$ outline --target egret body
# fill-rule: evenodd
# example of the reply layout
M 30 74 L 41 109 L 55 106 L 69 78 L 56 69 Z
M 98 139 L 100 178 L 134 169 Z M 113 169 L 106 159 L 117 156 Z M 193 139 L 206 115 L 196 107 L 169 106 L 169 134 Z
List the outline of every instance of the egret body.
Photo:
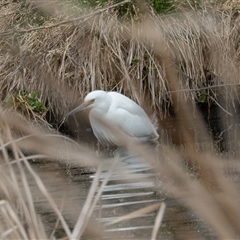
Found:
M 79 106 L 67 114 L 66 117 L 84 109 L 90 109 L 89 116 L 90 123 L 94 134 L 98 141 L 107 145 L 111 144 L 116 145 L 120 145 L 116 137 L 112 131 L 107 128 L 107 123 L 114 127 L 118 127 L 122 131 L 129 136 L 141 142 L 153 142 L 157 140 L 159 136 L 154 126 L 149 118 L 143 109 L 136 103 L 127 97 L 119 93 L 115 92 L 106 92 L 101 90 L 97 90 L 89 93 L 85 98 L 83 103 Z M 101 124 L 101 122 L 96 118 L 102 118 L 104 122 L 106 121 L 105 125 Z

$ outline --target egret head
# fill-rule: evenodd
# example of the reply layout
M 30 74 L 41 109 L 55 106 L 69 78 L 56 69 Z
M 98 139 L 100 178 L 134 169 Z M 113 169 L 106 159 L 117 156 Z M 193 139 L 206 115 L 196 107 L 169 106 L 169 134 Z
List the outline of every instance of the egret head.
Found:
M 64 116 L 67 117 L 81 110 L 88 109 L 99 109 L 103 111 L 106 111 L 109 107 L 111 103 L 111 98 L 107 93 L 107 92 L 101 90 L 97 90 L 89 93 L 85 98 L 83 103 L 79 106 L 68 113 Z

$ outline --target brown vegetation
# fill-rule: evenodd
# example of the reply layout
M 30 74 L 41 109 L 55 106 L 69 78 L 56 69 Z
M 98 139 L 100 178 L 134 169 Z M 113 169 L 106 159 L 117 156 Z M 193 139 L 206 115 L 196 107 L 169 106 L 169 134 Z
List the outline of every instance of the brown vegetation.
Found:
M 41 100 L 47 103 L 49 109 L 58 120 L 72 107 L 73 100 L 79 102 L 86 93 L 94 89 L 116 90 L 124 93 L 141 103 L 144 98 L 148 99 L 155 110 L 161 109 L 162 105 L 168 106 L 173 91 L 184 91 L 184 97 L 201 101 L 205 94 L 210 97 L 208 101 L 218 101 L 219 92 L 224 93 L 224 86 L 237 84 L 236 73 L 238 72 L 239 46 L 238 26 L 239 20 L 235 12 L 230 10 L 225 12 L 210 9 L 205 12 L 197 12 L 177 13 L 169 16 L 157 17 L 153 12 L 140 21 L 132 21 L 126 25 L 119 21 L 116 11 L 110 6 L 92 13 L 78 17 L 79 12 L 75 9 L 74 16 L 69 16 L 69 12 L 63 12 L 60 6 L 51 6 L 51 2 L 42 6 L 29 3 L 9 3 L 0 7 L 3 20 L 0 27 L 1 31 L 1 82 L 2 100 L 6 99 L 18 90 L 39 91 Z M 167 63 L 161 51 L 167 51 L 171 56 L 170 60 L 175 67 L 179 78 L 177 89 L 172 89 L 166 76 L 165 67 Z M 44 11 L 47 7 L 48 12 L 41 12 L 41 7 Z
M 175 150 L 172 145 L 163 143 L 159 148 L 157 155 L 147 148 L 137 145 L 124 137 L 126 145 L 153 165 L 154 172 L 160 173 L 165 193 L 179 199 L 209 225 L 220 239 L 231 239 L 239 237 L 239 193 L 232 178 L 227 175 L 226 170 L 239 169 L 238 150 L 239 133 L 234 129 L 230 129 L 228 138 L 229 144 L 235 144 L 234 152 L 228 153 L 228 159 L 215 149 L 197 109 L 196 103 L 215 104 L 222 110 L 222 115 L 230 116 L 235 124 L 234 113 L 238 107 L 239 63 L 240 52 L 239 45 L 239 25 L 238 6 L 229 7 L 227 1 L 218 8 L 203 8 L 201 12 L 194 9 L 165 16 L 157 17 L 151 9 L 144 14 L 136 14 L 136 20 L 119 19 L 114 7 L 111 5 L 87 14 L 83 10 L 71 4 L 49 2 L 42 5 L 37 1 L 14 1 L 1 4 L 0 41 L 0 98 L 2 106 L 15 94 L 22 90 L 28 92 L 38 91 L 40 100 L 45 104 L 58 124 L 65 113 L 81 100 L 87 92 L 95 89 L 116 90 L 126 94 L 144 106 L 148 113 L 155 111 L 163 126 L 168 118 L 174 118 L 175 130 L 185 148 Z M 0 109 L 0 128 L 1 132 L 0 143 L 1 152 L 0 179 L 0 230 L 2 239 L 38 239 L 47 237 L 42 221 L 35 209 L 33 193 L 31 192 L 28 179 L 34 179 L 38 190 L 47 201 L 58 217 L 65 235 L 70 239 L 79 239 L 84 231 L 100 238 L 101 231 L 87 231 L 93 209 L 100 196 L 94 197 L 98 182 L 98 176 L 94 182 L 80 216 L 68 216 L 75 224 L 71 230 L 61 211 L 61 203 L 57 204 L 52 193 L 47 190 L 39 176 L 28 162 L 29 159 L 50 159 L 57 162 L 71 163 L 80 166 L 99 165 L 90 149 L 83 147 L 60 135 L 34 127 L 28 121 L 16 114 Z M 162 220 L 164 205 L 153 205 L 151 211 L 160 207 L 158 218 L 152 235 L 153 239 Z M 198 170 L 190 175 L 189 170 L 183 163 L 186 158 Z M 162 192 L 156 182 L 155 192 Z M 167 133 L 173 139 L 171 128 Z M 142 213 L 146 213 L 150 209 L 142 209 Z M 135 211 L 130 217 L 140 214 Z M 108 178 L 101 185 L 107 184 Z M 24 152 L 31 153 L 28 157 Z M 72 205 L 66 201 L 65 205 Z

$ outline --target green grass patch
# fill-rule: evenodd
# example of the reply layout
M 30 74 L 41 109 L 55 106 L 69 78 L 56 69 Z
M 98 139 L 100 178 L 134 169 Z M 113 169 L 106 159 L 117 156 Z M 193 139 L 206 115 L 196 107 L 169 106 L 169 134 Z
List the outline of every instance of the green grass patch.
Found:
M 37 114 L 38 115 L 43 115 L 47 110 L 43 102 L 42 103 L 38 97 L 38 91 L 34 91 L 30 93 L 29 93 L 25 91 L 19 91 L 18 93 L 13 95 L 8 99 L 6 103 L 8 107 L 11 107 L 15 109 L 20 112 L 29 117 L 33 117 Z

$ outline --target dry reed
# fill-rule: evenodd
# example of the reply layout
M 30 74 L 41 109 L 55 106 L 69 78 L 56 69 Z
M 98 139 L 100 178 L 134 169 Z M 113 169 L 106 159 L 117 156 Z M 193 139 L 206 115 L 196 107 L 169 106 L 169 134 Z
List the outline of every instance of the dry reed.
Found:
M 56 6 L 51 12 L 51 7 L 47 6 L 50 12 L 45 22 L 40 21 L 43 17 L 34 5 L 9 4 L 3 7 L 2 16 L 4 20 L 0 26 L 2 38 L 1 79 L 2 100 L 7 99 L 14 93 L 23 90 L 30 92 L 37 90 L 43 102 L 47 102 L 49 111 L 53 113 L 56 119 L 60 120 L 69 109 L 73 102 L 77 102 L 90 91 L 94 89 L 116 90 L 124 93 L 140 103 L 145 99 L 149 100 L 152 106 L 163 117 L 161 109 L 163 104 L 168 109 L 173 89 L 169 89 L 168 83 L 165 78 L 165 63 L 161 56 L 157 56 L 151 45 L 142 41 L 135 35 L 125 35 L 134 29 L 146 36 L 148 29 L 144 28 L 149 24 L 155 28 L 155 37 L 165 42 L 172 53 L 179 75 L 179 91 L 183 91 L 185 98 L 193 98 L 198 101 L 205 94 L 211 96 L 212 101 L 218 102 L 218 94 L 228 94 L 223 86 L 238 85 L 235 77 L 238 70 L 239 51 L 238 46 L 238 18 L 234 17 L 234 12 L 209 11 L 200 13 L 196 12 L 190 13 L 184 13 L 161 17 L 157 16 L 150 11 L 151 23 L 144 19 L 142 23 L 131 21 L 130 24 L 124 25 L 119 21 L 116 11 L 110 6 L 91 14 L 69 19 L 69 15 L 63 11 L 56 16 L 55 12 L 61 12 Z M 231 61 L 231 70 L 228 74 L 224 69 L 225 62 Z M 226 78 L 233 80 L 227 82 Z M 30 27 L 25 27 L 27 22 Z M 84 10 L 78 7 L 80 12 Z
M 23 6 L 18 3 L 11 2 L 0 6 L 2 11 L 0 27 L 1 45 L 0 67 L 2 73 L 0 77 L 1 101 L 5 100 L 18 90 L 39 91 L 42 101 L 47 102 L 49 110 L 53 113 L 57 121 L 69 110 L 74 101 L 78 102 L 86 93 L 94 89 L 117 90 L 126 94 L 138 102 L 147 105 L 147 99 L 153 109 L 158 110 L 158 116 L 165 117 L 162 105 L 166 108 L 172 105 L 176 119 L 187 119 L 176 124 L 186 148 L 175 149 L 171 144 L 159 146 L 156 154 L 146 147 L 133 142 L 116 129 L 112 129 L 129 149 L 139 155 L 152 164 L 154 171 L 160 175 L 163 182 L 165 193 L 178 199 L 201 218 L 213 230 L 215 235 L 221 239 L 239 239 L 239 192 L 232 178 L 226 174 L 226 168 L 239 169 L 239 163 L 229 154 L 228 160 L 214 149 L 203 122 L 196 126 L 194 114 L 199 117 L 195 104 L 204 94 L 208 96 L 208 100 L 218 104 L 225 114 L 233 115 L 238 102 L 239 50 L 239 18 L 231 9 L 226 11 L 188 12 L 159 17 L 151 12 L 143 21 L 131 22 L 126 24 L 120 21 L 111 6 L 92 14 L 75 17 L 82 9 L 69 19 L 69 13 L 62 10 L 61 5 L 56 8 L 53 4 L 49 10 L 47 20 L 40 26 L 41 15 L 34 4 Z M 29 185 L 29 177 L 33 178 L 39 191 L 56 214 L 68 239 L 80 239 L 85 230 L 96 237 L 101 237 L 102 231 L 96 232 L 92 231 L 88 224 L 97 200 L 93 198 L 99 175 L 99 169 L 81 214 L 74 221 L 74 229 L 70 228 L 55 199 L 45 186 L 42 180 L 28 162 L 29 158 L 43 158 L 84 166 L 98 165 L 98 161 L 90 150 L 48 130 L 40 130 L 16 114 L 1 110 L 0 115 L 1 136 L 0 141 L 1 152 L 0 183 L 1 239 L 36 239 L 47 238 L 43 223 L 34 206 L 34 198 Z M 151 237 L 154 239 L 162 219 L 163 207 L 160 211 Z M 198 171 L 189 174 L 189 170 L 183 163 L 186 158 Z M 146 213 L 146 208 L 124 217 L 129 218 L 140 213 Z M 197 147 L 202 138 L 207 139 L 205 147 Z M 26 27 L 33 16 L 39 17 L 38 22 L 30 22 L 31 27 Z M 156 179 L 155 192 L 163 192 L 157 186 L 160 179 Z M 199 135 L 195 135 L 190 129 L 196 128 Z M 30 156 L 25 156 L 23 152 L 31 152 Z M 9 151 L 13 152 L 13 158 L 9 156 Z M 107 177 L 101 188 L 108 182 Z M 238 133 L 233 140 L 238 141 Z M 231 131 L 230 140 L 234 136 Z

